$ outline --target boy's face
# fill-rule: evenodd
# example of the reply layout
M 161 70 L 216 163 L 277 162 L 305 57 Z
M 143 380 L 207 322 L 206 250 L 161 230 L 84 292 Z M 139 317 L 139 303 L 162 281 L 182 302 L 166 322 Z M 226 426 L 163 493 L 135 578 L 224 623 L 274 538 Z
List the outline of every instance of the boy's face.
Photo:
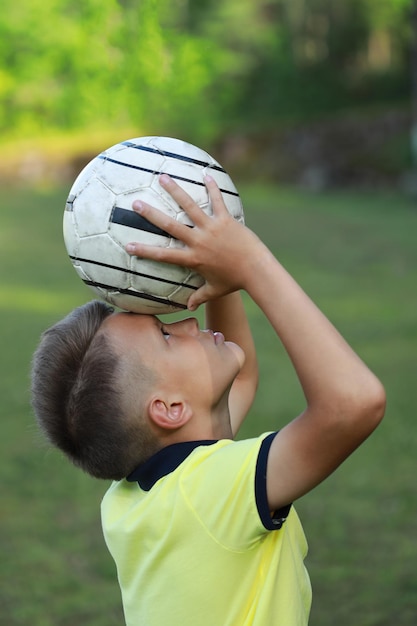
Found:
M 109 317 L 103 325 L 123 355 L 129 357 L 132 368 L 139 362 L 152 370 L 166 389 L 183 393 L 188 400 L 197 406 L 202 403 L 207 407 L 215 405 L 231 384 L 243 365 L 245 357 L 242 349 L 234 343 L 225 341 L 223 335 L 209 330 L 200 330 L 196 318 L 189 318 L 175 323 L 165 323 L 152 315 L 142 315 L 127 313 L 116 313 Z

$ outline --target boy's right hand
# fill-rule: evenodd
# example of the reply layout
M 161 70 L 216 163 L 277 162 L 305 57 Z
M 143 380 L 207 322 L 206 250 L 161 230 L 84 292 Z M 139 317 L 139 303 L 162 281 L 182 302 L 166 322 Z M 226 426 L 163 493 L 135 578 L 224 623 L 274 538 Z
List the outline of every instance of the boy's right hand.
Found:
M 209 216 L 198 206 L 186 192 L 167 175 L 162 175 L 159 180 L 161 185 L 187 214 L 194 225 L 193 229 L 179 222 L 148 204 L 138 201 L 133 202 L 134 210 L 151 222 L 183 242 L 184 248 L 165 248 L 133 242 L 126 247 L 128 253 L 140 257 L 187 267 L 197 272 L 205 278 L 206 283 L 189 298 L 188 307 L 192 311 L 201 304 L 245 287 L 251 276 L 251 268 L 254 258 L 259 257 L 260 250 L 269 253 L 265 246 L 251 230 L 234 219 L 228 212 L 216 182 L 209 176 L 204 179 L 212 203 L 213 215 Z

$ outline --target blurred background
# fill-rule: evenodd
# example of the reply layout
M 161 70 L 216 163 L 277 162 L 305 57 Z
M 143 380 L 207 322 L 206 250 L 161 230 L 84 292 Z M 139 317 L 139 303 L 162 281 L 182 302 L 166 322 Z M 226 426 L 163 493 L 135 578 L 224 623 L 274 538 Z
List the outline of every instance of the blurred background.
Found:
M 41 332 L 72 309 L 93 297 L 71 269 L 62 241 L 62 215 L 68 190 L 79 171 L 98 152 L 122 140 L 145 135 L 166 135 L 181 138 L 209 151 L 230 172 L 243 198 L 248 224 L 257 231 L 383 381 L 388 392 L 388 415 L 379 430 L 329 480 L 297 504 L 311 546 L 307 564 L 313 583 L 311 626 L 389 626 L 414 626 L 417 622 L 416 461 L 417 281 L 417 2 L 411 0 L 109 0 L 3 0 L 0 21 L 0 306 L 1 475 L 4 492 L 0 512 L 2 547 L 0 597 L 0 625 L 11 626 L 104 626 L 123 623 L 116 573 L 101 536 L 99 505 L 107 484 L 86 477 L 43 444 L 36 430 L 28 398 L 30 359 Z M 248 312 L 258 346 L 262 378 L 258 397 L 241 437 L 280 427 L 303 409 L 303 397 L 288 360 L 259 311 L 247 301 Z
M 226 0 L 220 3 L 201 0 L 110 0 L 104 3 L 97 0 L 23 0 L 19 3 L 4 0 L 0 21 L 1 175 L 14 181 L 65 181 L 84 159 L 120 137 L 145 134 L 174 135 L 214 150 L 236 173 L 307 185 L 315 189 L 336 185 L 405 183 L 404 177 L 413 165 L 410 138 L 413 117 L 412 94 L 417 77 L 416 58 L 417 16 L 412 0 Z

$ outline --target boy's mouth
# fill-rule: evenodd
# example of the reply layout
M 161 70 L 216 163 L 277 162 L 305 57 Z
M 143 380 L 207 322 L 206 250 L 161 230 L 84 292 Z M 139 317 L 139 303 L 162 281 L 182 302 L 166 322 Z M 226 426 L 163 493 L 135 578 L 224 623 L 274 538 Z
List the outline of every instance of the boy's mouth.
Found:
M 224 341 L 225 339 L 223 334 L 222 333 L 217 331 L 218 332 L 214 332 L 214 340 L 216 345 L 218 345 L 225 342 Z

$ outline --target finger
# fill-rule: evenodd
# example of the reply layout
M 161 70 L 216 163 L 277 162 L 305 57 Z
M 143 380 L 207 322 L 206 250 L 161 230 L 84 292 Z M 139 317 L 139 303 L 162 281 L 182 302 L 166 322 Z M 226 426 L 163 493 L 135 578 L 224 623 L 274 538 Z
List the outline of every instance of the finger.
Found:
M 172 248 L 167 248 L 145 244 L 137 242 L 129 242 L 125 247 L 126 251 L 132 256 L 136 256 L 140 258 L 189 267 L 190 265 L 190 261 L 188 251 L 184 249 Z
M 212 288 L 208 283 L 204 283 L 202 287 L 195 291 L 190 297 L 187 302 L 187 308 L 191 311 L 195 311 L 200 305 L 205 303 L 218 297 L 218 294 L 215 293 Z
M 167 174 L 160 175 L 159 181 L 161 185 L 171 196 L 190 218 L 195 226 L 202 226 L 208 218 L 207 216 L 201 208 L 188 194 L 185 190 L 181 187 Z
M 205 303 L 209 299 L 205 295 L 205 286 L 203 286 L 190 296 L 187 302 L 187 308 L 189 311 L 193 311 L 197 310 L 200 305 Z
M 162 211 L 161 211 L 142 201 L 135 200 L 132 205 L 134 211 L 147 221 L 160 229 L 167 234 L 186 243 L 187 237 L 190 233 L 190 228 L 186 225 L 180 223 L 176 220 Z
M 204 181 L 209 195 L 211 200 L 212 205 L 213 215 L 219 216 L 228 213 L 221 190 L 219 188 L 216 182 L 209 174 L 204 177 Z

